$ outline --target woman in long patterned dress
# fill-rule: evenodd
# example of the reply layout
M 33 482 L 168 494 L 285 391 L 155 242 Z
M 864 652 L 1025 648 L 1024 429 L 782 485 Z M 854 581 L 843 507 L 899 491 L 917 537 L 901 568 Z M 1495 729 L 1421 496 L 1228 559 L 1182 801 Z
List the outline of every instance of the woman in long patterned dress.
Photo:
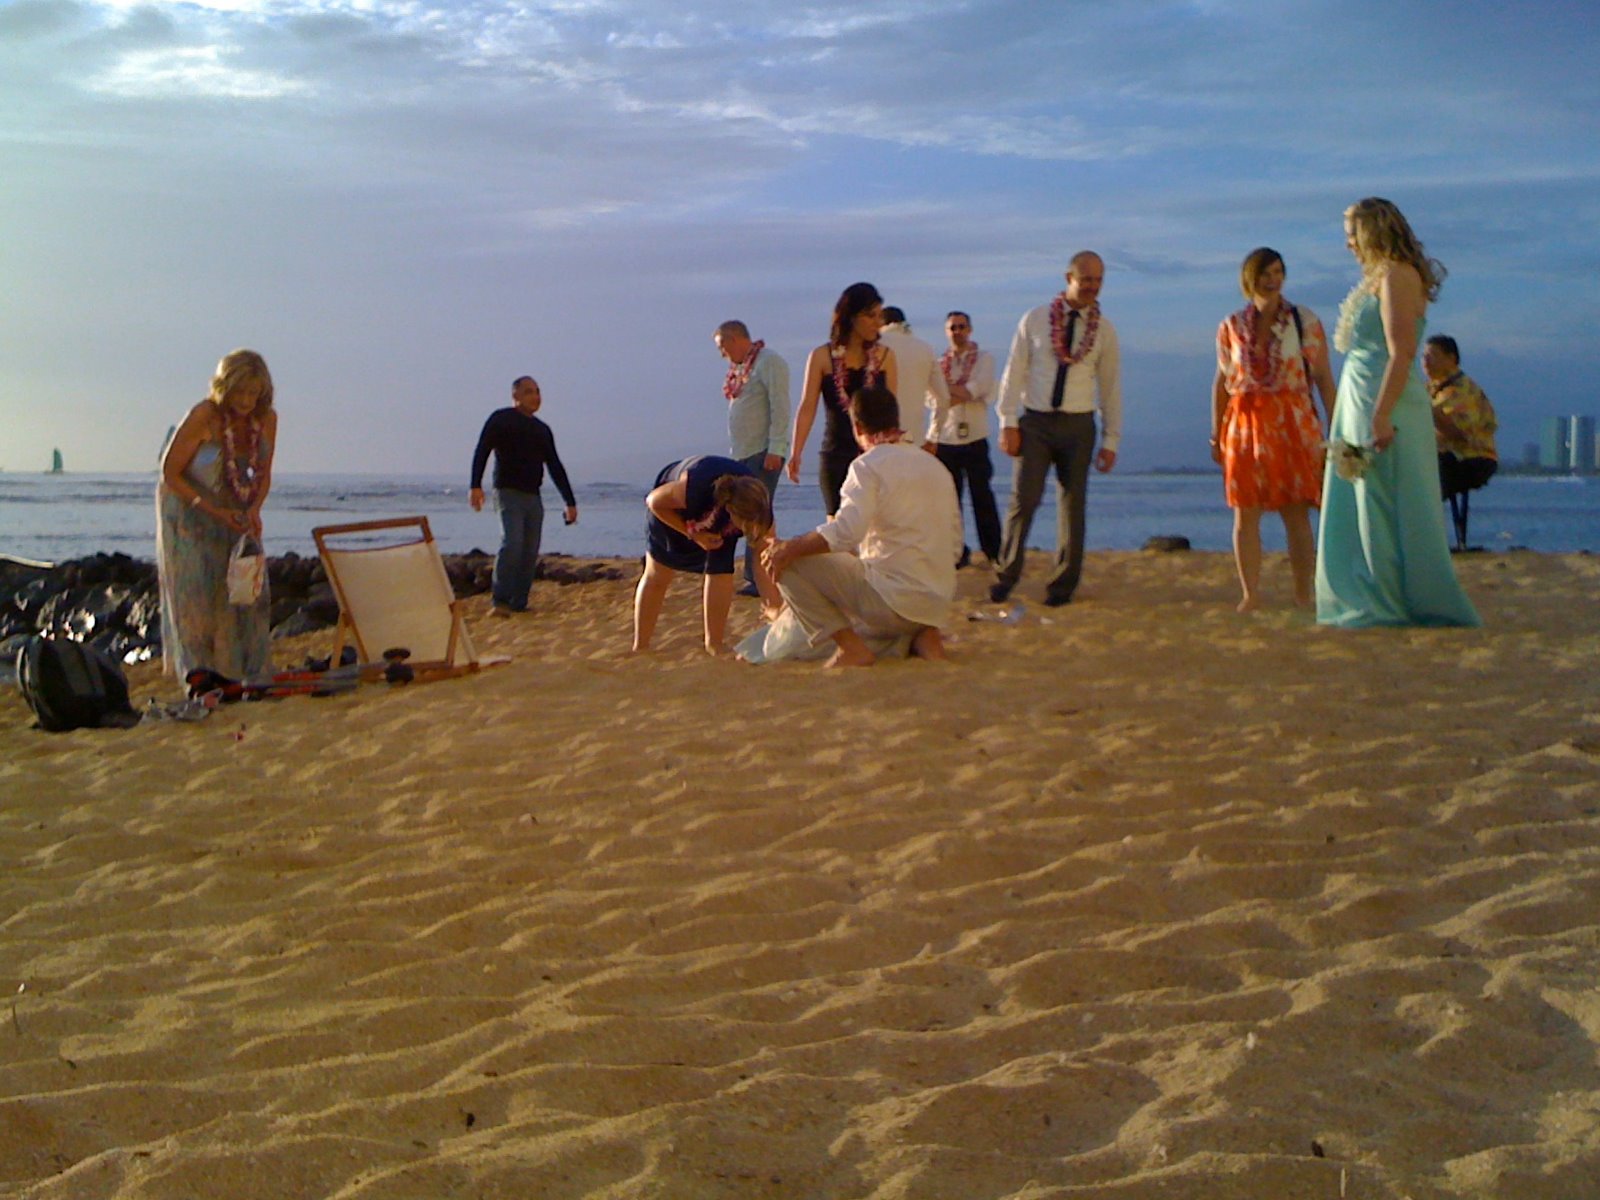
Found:
M 236 679 L 261 671 L 268 662 L 270 595 L 266 584 L 254 604 L 231 605 L 226 584 L 228 561 L 235 545 L 245 534 L 259 540 L 262 532 L 261 508 L 269 492 L 277 425 L 271 377 L 263 357 L 243 348 L 227 355 L 218 363 L 208 397 L 192 407 L 164 451 L 157 491 L 157 550 L 165 672 L 181 679 L 195 667 L 206 667 Z
M 1415 366 L 1428 303 L 1437 296 L 1445 268 L 1427 255 L 1399 208 L 1380 198 L 1366 198 L 1345 211 L 1346 242 L 1364 274 L 1341 308 L 1334 344 L 1346 353 L 1332 419 L 1316 570 L 1318 623 L 1347 627 L 1386 625 L 1480 625 L 1480 618 L 1455 577 L 1443 515 L 1430 402 Z
M 1308 510 L 1321 504 L 1323 428 L 1310 391 L 1314 382 L 1326 410 L 1331 411 L 1334 388 L 1322 323 L 1311 310 L 1290 304 L 1282 295 L 1286 272 L 1282 256 L 1268 246 L 1252 250 L 1241 266 L 1241 288 L 1248 303 L 1221 323 L 1216 340 L 1218 366 L 1212 389 L 1212 457 L 1224 467 L 1225 496 L 1234 513 L 1233 544 L 1242 594 L 1238 612 L 1258 609 L 1261 560 L 1260 522 L 1263 511 L 1277 512 L 1283 519 L 1297 607 L 1312 606 L 1315 550 Z
M 840 493 L 851 462 L 860 454 L 851 429 L 848 408 L 851 394 L 870 383 L 897 390 L 897 368 L 893 352 L 879 342 L 878 335 L 883 324 L 881 295 L 871 283 L 859 282 L 844 290 L 834 308 L 829 341 L 813 350 L 807 361 L 801 400 L 796 415 L 787 472 L 791 482 L 799 482 L 803 449 L 814 422 L 819 399 L 823 402 L 826 423 L 821 447 L 818 477 L 827 515 L 834 516 L 840 505 Z

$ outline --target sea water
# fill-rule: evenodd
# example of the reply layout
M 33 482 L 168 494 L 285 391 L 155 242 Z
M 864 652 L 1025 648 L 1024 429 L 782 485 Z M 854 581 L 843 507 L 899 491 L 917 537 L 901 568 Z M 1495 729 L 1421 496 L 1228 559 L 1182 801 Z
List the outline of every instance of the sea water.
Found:
M 155 473 L 79 474 L 0 474 L 0 554 L 55 562 L 110 551 L 152 561 L 155 551 Z M 317 526 L 423 514 L 444 552 L 495 551 L 500 541 L 499 522 L 490 502 L 480 514 L 471 511 L 464 484 L 455 477 L 277 474 L 263 514 L 267 553 L 315 554 L 312 530 Z M 1224 504 L 1219 473 L 1092 473 L 1088 491 L 1087 546 L 1089 550 L 1138 549 L 1152 536 L 1183 535 L 1198 550 L 1225 551 L 1231 549 L 1231 514 Z M 1600 551 L 1600 478 L 1504 475 L 1472 495 L 1470 541 L 1491 551 L 1519 548 L 1548 552 Z M 546 481 L 543 550 L 574 555 L 631 557 L 643 553 L 646 482 L 593 482 L 577 485 L 579 522 L 563 526 L 561 498 Z M 774 502 L 780 535 L 791 535 L 815 527 L 825 515 L 815 482 L 781 483 Z M 1030 546 L 1051 550 L 1057 533 L 1052 487 L 1033 522 Z M 1263 519 L 1263 541 L 1268 550 L 1283 549 L 1282 525 L 1269 513 Z M 996 495 L 1003 518 L 1009 495 L 1009 473 L 997 462 Z M 968 504 L 964 504 L 970 545 L 978 552 Z

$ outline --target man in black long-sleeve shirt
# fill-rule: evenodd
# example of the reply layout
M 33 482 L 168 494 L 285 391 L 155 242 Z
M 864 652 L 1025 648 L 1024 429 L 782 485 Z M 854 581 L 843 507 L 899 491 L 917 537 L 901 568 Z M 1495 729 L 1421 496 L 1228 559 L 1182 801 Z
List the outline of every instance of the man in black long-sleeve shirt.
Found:
M 474 511 L 481 511 L 484 503 L 483 476 L 490 452 L 495 454 L 494 487 L 504 535 L 494 568 L 492 589 L 493 615 L 504 617 L 527 609 L 528 596 L 538 565 L 544 511 L 540 492 L 546 467 L 566 503 L 565 522 L 572 525 L 578 517 L 575 498 L 548 425 L 535 416 L 543 401 L 537 382 L 525 375 L 512 383 L 513 406 L 496 410 L 485 423 L 473 457 L 469 501 Z

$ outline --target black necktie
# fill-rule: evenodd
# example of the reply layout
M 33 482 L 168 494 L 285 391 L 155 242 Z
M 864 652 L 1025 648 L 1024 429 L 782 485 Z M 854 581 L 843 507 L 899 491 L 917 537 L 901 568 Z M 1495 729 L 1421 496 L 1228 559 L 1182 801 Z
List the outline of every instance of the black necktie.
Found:
M 1064 361 L 1060 361 L 1058 366 L 1051 397 L 1051 410 L 1058 410 L 1062 407 L 1064 390 L 1069 365 Z M 1078 317 L 1078 310 L 1070 309 L 1065 334 L 1065 346 L 1070 354 L 1072 345 L 1073 335 Z

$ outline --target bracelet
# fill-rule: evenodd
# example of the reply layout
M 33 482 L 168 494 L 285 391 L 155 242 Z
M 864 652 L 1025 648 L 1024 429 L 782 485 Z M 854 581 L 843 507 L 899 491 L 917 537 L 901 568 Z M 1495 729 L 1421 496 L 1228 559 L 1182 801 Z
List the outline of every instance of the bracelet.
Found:
M 203 502 L 203 498 L 201 494 L 197 492 L 191 499 L 189 503 L 189 507 L 198 509 Z

